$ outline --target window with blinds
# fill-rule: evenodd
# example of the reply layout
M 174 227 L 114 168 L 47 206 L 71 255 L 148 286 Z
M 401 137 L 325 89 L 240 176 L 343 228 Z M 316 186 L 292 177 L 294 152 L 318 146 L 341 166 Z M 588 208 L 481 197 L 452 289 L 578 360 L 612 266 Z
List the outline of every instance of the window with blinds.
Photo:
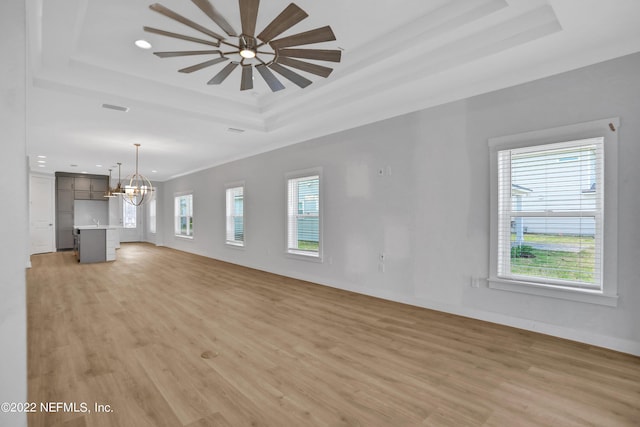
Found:
M 174 204 L 175 210 L 175 223 L 174 228 L 176 236 L 192 238 L 193 236 L 193 195 L 189 194 L 185 195 L 176 196 Z
M 288 244 L 287 248 L 289 253 L 319 257 L 321 240 L 320 242 L 320 175 L 315 175 L 305 176 L 288 179 L 287 226 L 287 240 Z
M 226 243 L 235 246 L 244 246 L 244 186 L 239 186 L 226 189 Z
M 497 151 L 498 183 L 498 236 L 497 277 L 571 289 L 602 290 L 603 205 L 604 153 L 602 137 Z

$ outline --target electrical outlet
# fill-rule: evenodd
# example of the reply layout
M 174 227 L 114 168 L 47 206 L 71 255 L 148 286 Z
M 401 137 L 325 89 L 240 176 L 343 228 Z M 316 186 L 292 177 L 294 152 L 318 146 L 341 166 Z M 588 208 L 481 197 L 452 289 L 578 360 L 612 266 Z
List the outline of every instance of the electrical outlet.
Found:
M 470 284 L 472 288 L 479 288 L 480 286 L 480 279 L 477 277 L 471 277 L 471 282 Z
M 384 263 L 385 259 L 385 253 L 383 252 L 379 254 L 379 262 Z

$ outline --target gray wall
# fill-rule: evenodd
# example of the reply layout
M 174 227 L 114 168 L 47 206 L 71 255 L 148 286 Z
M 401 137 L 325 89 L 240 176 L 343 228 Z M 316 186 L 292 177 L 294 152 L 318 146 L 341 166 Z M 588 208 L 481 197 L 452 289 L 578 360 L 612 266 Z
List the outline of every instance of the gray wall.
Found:
M 478 318 L 640 354 L 640 294 L 638 260 L 640 253 L 640 230 L 636 220 L 640 207 L 640 143 L 640 78 L 640 53 L 568 73 L 316 139 L 165 182 L 158 215 L 164 217 L 160 237 L 166 246 L 247 266 L 398 301 Z M 481 288 L 471 288 L 471 277 L 487 278 L 489 269 L 489 138 L 605 118 L 619 115 L 619 242 L 618 276 L 619 304 L 616 308 L 489 289 L 483 280 Z M 323 263 L 302 261 L 285 256 L 285 173 L 312 167 L 323 167 Z M 245 249 L 225 247 L 224 183 L 245 180 Z M 173 194 L 187 191 L 194 192 L 194 240 L 173 237 Z M 385 253 L 384 270 L 379 263 L 379 253 Z
M 2 55 L 2 65 L 0 69 L 0 146 L 2 150 L 0 157 L 0 195 L 3 200 L 3 207 L 0 211 L 0 220 L 3 225 L 0 230 L 0 402 L 25 402 L 27 398 L 27 380 L 25 268 L 28 261 L 28 172 L 26 152 L 25 117 L 25 48 L 25 2 L 21 0 L 3 0 L 0 4 L 0 51 Z M 0 413 L 0 426 L 27 426 L 25 413 Z

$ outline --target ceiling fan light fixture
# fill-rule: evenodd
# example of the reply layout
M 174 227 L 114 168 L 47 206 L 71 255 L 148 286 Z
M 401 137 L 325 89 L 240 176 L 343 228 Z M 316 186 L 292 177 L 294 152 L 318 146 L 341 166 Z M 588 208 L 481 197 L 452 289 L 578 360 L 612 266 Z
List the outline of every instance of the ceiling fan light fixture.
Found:
M 273 70 L 301 88 L 307 87 L 312 81 L 284 66 L 287 66 L 326 78 L 334 69 L 292 58 L 298 58 L 334 62 L 340 62 L 342 50 L 328 49 L 308 49 L 295 47 L 337 40 L 330 26 L 326 26 L 278 38 L 307 17 L 307 13 L 292 2 L 257 35 L 256 26 L 260 0 L 238 0 L 240 13 L 241 32 L 237 32 L 212 4 L 212 0 L 191 0 L 194 4 L 232 39 L 216 34 L 207 28 L 157 3 L 150 5 L 150 9 L 192 29 L 212 37 L 215 42 L 144 26 L 145 31 L 173 38 L 204 44 L 212 44 L 217 47 L 224 45 L 234 48 L 228 51 L 216 51 L 221 57 L 179 69 L 180 73 L 191 73 L 222 62 L 231 60 L 208 81 L 207 85 L 220 85 L 240 65 L 242 69 L 240 91 L 253 90 L 253 69 L 257 70 L 273 93 L 286 88 L 271 71 Z M 194 55 L 193 51 L 186 50 L 173 52 L 154 52 L 155 55 L 163 58 Z M 238 62 L 236 55 L 241 58 Z
M 256 45 L 256 41 L 254 37 L 247 36 L 243 34 L 239 39 L 239 53 L 242 58 L 247 59 L 252 59 L 256 57 L 257 53 Z
M 140 48 L 143 49 L 150 49 L 152 46 L 149 42 L 143 39 L 140 39 L 135 41 L 135 45 Z
M 239 52 L 240 56 L 241 56 L 246 59 L 251 59 L 256 57 L 256 51 L 251 49 L 245 48 Z

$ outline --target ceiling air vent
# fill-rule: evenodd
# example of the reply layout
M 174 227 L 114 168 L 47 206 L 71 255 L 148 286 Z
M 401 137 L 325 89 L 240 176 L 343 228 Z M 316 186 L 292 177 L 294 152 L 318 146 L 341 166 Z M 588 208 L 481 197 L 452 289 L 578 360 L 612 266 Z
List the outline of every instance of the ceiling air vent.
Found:
M 243 133 L 246 131 L 243 129 L 235 128 L 231 128 L 231 127 L 227 129 L 228 132 L 235 133 Z
M 103 108 L 115 110 L 124 112 L 128 112 L 130 108 L 126 107 L 109 104 L 102 104 L 102 106 Z

